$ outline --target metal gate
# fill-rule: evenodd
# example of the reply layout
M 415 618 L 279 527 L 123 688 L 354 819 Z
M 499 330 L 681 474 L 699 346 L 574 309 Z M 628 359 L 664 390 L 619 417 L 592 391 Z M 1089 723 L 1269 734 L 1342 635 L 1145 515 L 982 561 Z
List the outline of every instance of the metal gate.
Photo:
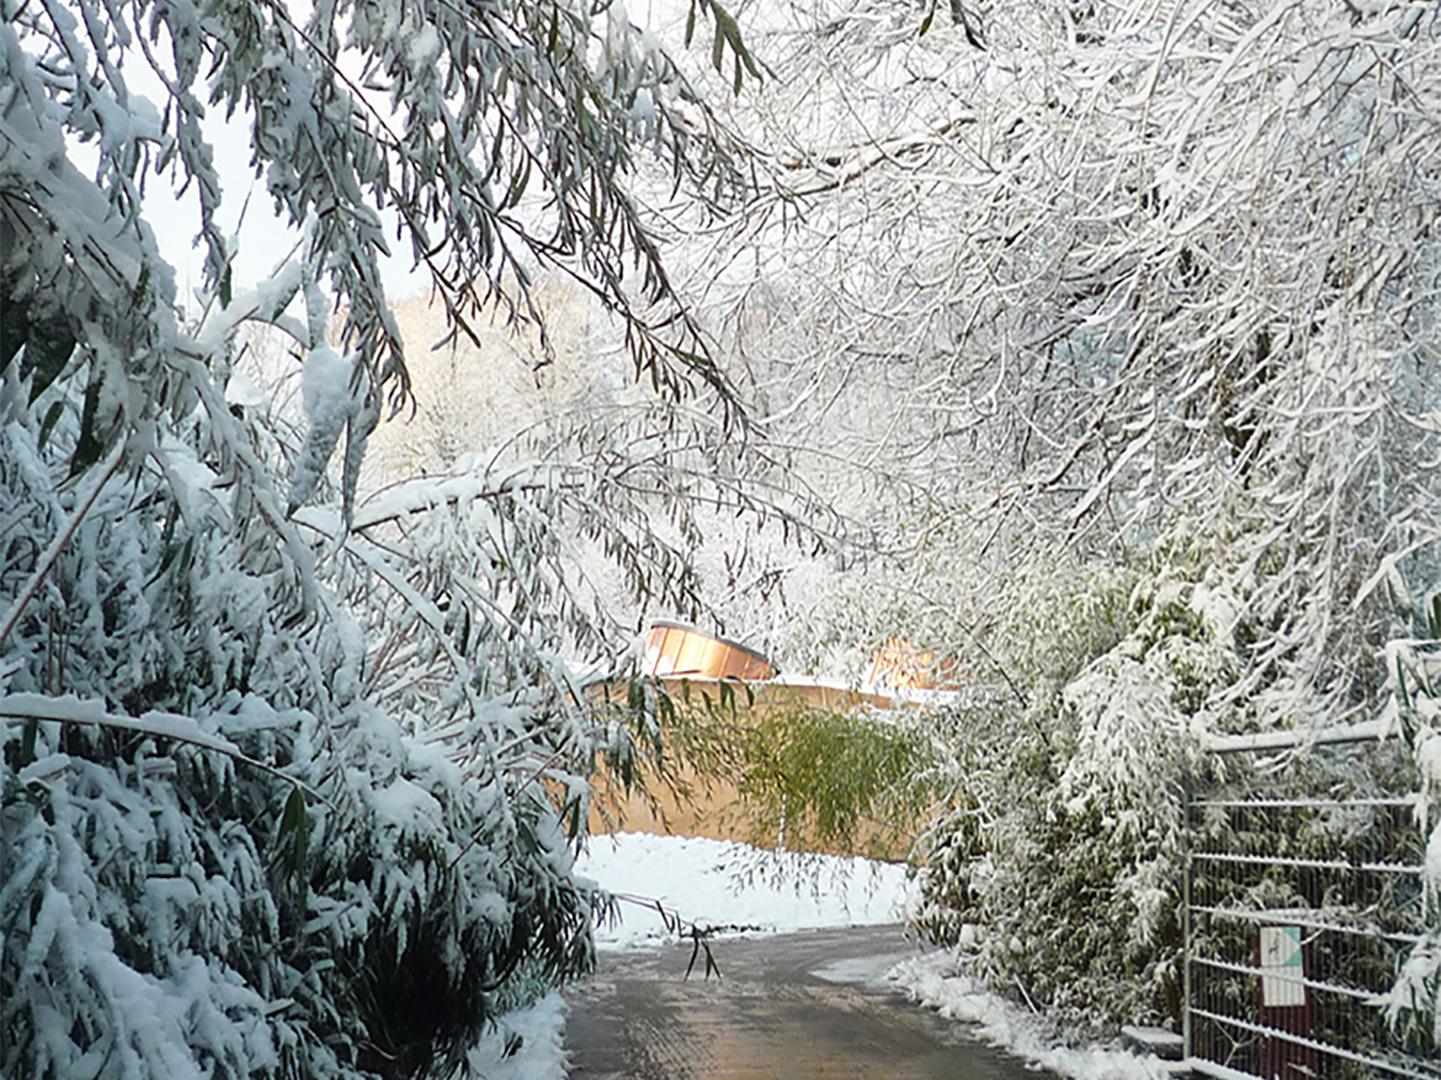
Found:
M 1441 1056 L 1428 1031 L 1397 1033 L 1388 1025 L 1378 998 L 1389 991 L 1407 954 L 1438 917 L 1422 886 L 1427 813 L 1406 747 L 1360 728 L 1303 746 L 1284 736 L 1217 739 L 1207 751 L 1209 782 L 1187 795 L 1188 858 L 1184 891 L 1185 912 L 1184 1029 L 1188 1058 L 1193 1069 L 1213 1076 L 1279 1078 L 1441 1077 Z

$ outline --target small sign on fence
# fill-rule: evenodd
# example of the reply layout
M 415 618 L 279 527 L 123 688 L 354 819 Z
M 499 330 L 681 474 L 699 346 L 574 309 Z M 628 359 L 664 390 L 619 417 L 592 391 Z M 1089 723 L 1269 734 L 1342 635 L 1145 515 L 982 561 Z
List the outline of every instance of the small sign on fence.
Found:
M 1268 1007 L 1300 1007 L 1306 1005 L 1306 988 L 1302 980 L 1304 973 L 1300 926 L 1269 926 L 1260 928 L 1260 966 L 1265 971 L 1273 973 L 1262 974 L 1262 1005 Z

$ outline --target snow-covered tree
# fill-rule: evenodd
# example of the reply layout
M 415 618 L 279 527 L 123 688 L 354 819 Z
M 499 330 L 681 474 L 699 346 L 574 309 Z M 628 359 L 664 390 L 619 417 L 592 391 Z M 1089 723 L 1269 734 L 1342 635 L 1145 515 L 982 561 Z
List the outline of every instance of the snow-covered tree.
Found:
M 888 472 L 898 483 L 872 505 L 915 556 L 831 589 L 799 625 L 813 655 L 817 642 L 860 655 L 897 631 L 995 687 L 1012 724 L 957 731 L 959 815 L 934 840 L 985 877 L 982 893 L 1017 935 L 992 939 L 984 958 L 1005 985 L 1030 980 L 1036 938 L 1021 932 L 1025 858 L 1115 889 L 1156 915 L 1175 900 L 1173 822 L 1151 816 L 1151 788 L 1177 776 L 1176 737 L 1195 722 L 1226 731 L 1330 724 L 1373 717 L 1388 698 L 1385 642 L 1407 634 L 1408 612 L 1441 571 L 1436 293 L 1441 257 L 1437 229 L 1441 21 L 1428 3 L 980 3 L 917 6 L 864 2 L 779 5 L 751 41 L 779 76 L 742 105 L 747 130 L 767 149 L 774 196 L 734 223 L 705 232 L 694 283 L 745 360 L 745 378 L 774 428 L 846 464 L 816 470 L 850 510 L 865 477 Z M 1098 976 L 1138 945 L 1109 931 L 1122 925 L 1047 890 L 1056 935 L 1087 929 Z M 1115 579 L 1132 581 L 1120 622 L 1057 615 L 1055 598 L 1102 606 Z M 1119 830 L 1137 812 L 1158 829 L 1159 854 L 1128 847 Z M 1124 1016 L 1120 993 L 1072 970 L 1099 1015 Z M 1085 836 L 1053 787 L 1086 775 Z M 1231 605 L 1239 615 L 1235 636 L 1206 628 Z M 1176 559 L 1178 533 L 1190 530 L 1200 557 Z M 1125 746 L 1144 761 L 1108 764 L 1109 746 Z M 976 799 L 1020 825 L 998 831 Z M 1128 852 L 1118 863 L 1094 858 L 1110 842 Z M 1066 1005 L 1071 991 L 1055 983 L 1042 996 Z M 1006 861 L 980 862 L 1007 835 Z M 984 733 L 1020 730 L 992 746 Z
M 1125 559 L 1183 513 L 1202 518 L 1225 511 L 1246 524 L 1237 574 L 1284 562 L 1256 603 L 1268 618 L 1234 693 L 1266 699 L 1257 723 L 1331 722 L 1375 706 L 1382 686 L 1377 656 L 1393 607 L 1435 574 L 1437 387 L 1428 370 L 1435 351 L 1437 130 L 1426 118 L 1441 92 L 1433 56 L 1441 26 L 1425 3 L 1182 5 L 1039 3 L 941 6 L 929 16 L 892 3 L 782 6 L 756 46 L 780 76 L 742 104 L 749 131 L 771 150 L 775 198 L 713 237 L 706 296 L 740 336 L 763 408 L 794 439 L 798 430 L 840 457 L 896 473 L 930 493 L 919 525 L 983 538 L 963 552 L 1004 565 L 1063 545 L 1087 558 Z
M 692 504 L 787 513 L 783 500 L 748 496 L 744 447 L 721 438 L 734 416 L 728 392 L 673 293 L 630 187 L 641 153 L 652 153 L 675 187 L 717 204 L 739 191 L 738 150 L 653 39 L 613 8 L 522 0 L 489 5 L 212 3 L 4 2 L 0 33 L 0 1000 L 0 1071 L 7 1076 L 406 1076 L 485 1068 L 472 1052 L 481 1033 L 509 1009 L 587 968 L 596 898 L 570 877 L 589 760 L 598 747 L 566 658 L 602 660 L 623 644 L 564 554 L 573 533 L 594 539 L 629 588 L 683 609 L 696 590 L 684 553 L 652 521 L 693 531 Z M 622 326 L 638 370 L 663 392 L 651 405 L 498 460 L 472 456 L 449 475 L 355 499 L 361 459 L 384 402 L 406 403 L 406 364 L 378 272 L 387 222 L 429 278 L 458 334 L 479 317 L 540 318 L 529 294 L 536 266 L 578 280 Z M 278 215 L 302 233 L 295 251 L 254 287 L 236 280 L 206 121 L 211 110 L 245 118 L 254 168 Z M 196 193 L 206 265 L 202 317 L 190 323 L 142 209 L 145 193 L 166 185 Z M 302 359 L 303 429 L 268 407 L 269 389 L 230 379 L 252 322 L 284 332 Z M 749 63 L 730 16 L 708 0 L 697 2 L 716 30 L 715 58 Z M 695 383 L 694 409 L 674 404 Z

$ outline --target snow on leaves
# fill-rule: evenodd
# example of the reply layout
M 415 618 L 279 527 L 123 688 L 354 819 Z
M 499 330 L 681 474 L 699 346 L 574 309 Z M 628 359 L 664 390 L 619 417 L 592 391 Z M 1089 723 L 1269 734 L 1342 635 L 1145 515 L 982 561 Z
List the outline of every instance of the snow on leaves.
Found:
M 235 1077 L 401 1075 L 460 1067 L 488 1021 L 588 967 L 592 895 L 570 876 L 571 844 L 546 785 L 575 795 L 567 820 L 584 822 L 582 767 L 590 749 L 581 700 L 560 656 L 570 647 L 605 656 L 604 616 L 567 597 L 572 572 L 560 552 L 558 502 L 627 569 L 634 587 L 675 599 L 693 588 L 683 554 L 649 528 L 629 462 L 609 458 L 609 485 L 591 462 L 520 474 L 461 504 L 425 497 L 397 536 L 395 515 L 358 537 L 349 530 L 361 457 L 385 389 L 405 397 L 405 363 L 377 273 L 388 211 L 460 331 L 497 303 L 513 318 L 538 318 L 528 292 L 537 267 L 576 277 L 622 320 L 638 367 L 675 393 L 693 376 L 726 390 L 674 295 L 627 185 L 638 145 L 657 149 L 676 184 L 724 200 L 743 189 L 731 144 L 655 42 L 584 5 L 321 3 L 304 19 L 270 2 L 0 2 L 0 309 L 5 316 L 0 378 L 0 596 L 7 627 L 0 656 L 0 1073 Z M 296 255 L 252 290 L 238 289 L 221 226 L 221 185 L 201 123 L 210 105 L 248 120 L 254 167 L 281 216 L 305 233 Z M 181 326 L 174 280 L 140 214 L 140 190 L 166 181 L 199 194 L 207 305 L 198 327 Z M 308 432 L 298 446 L 252 388 L 227 388 L 248 322 L 276 326 L 304 349 Z M 160 103 L 139 100 L 126 76 L 147 67 Z M 336 509 L 324 473 L 345 434 Z M 76 165 L 84 140 L 99 164 Z

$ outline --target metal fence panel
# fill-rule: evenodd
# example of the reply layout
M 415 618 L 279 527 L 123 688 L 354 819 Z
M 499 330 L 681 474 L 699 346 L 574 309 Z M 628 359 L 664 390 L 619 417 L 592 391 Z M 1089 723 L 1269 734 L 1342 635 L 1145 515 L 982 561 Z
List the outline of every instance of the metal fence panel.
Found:
M 1391 987 L 1402 961 L 1436 915 L 1427 909 L 1423 878 L 1426 814 L 1408 756 L 1394 741 L 1368 740 L 1303 748 L 1238 744 L 1212 757 L 1218 779 L 1187 799 L 1189 849 L 1186 884 L 1186 1048 L 1193 1067 L 1216 1076 L 1290 1080 L 1398 1076 L 1435 1080 L 1441 1076 L 1441 1055 L 1425 1035 L 1402 1037 L 1390 1029 L 1377 999 Z

